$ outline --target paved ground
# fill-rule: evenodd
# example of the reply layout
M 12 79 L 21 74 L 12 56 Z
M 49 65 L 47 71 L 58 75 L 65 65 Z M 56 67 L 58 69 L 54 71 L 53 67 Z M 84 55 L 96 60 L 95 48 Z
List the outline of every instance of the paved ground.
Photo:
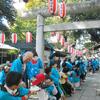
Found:
M 100 89 L 100 72 L 94 74 L 90 74 L 90 72 L 87 76 L 86 82 L 82 85 L 82 90 L 81 91 L 77 91 L 78 93 L 73 94 L 72 97 L 68 97 L 68 99 L 66 100 L 100 100 L 100 96 L 97 96 L 96 93 L 96 89 Z

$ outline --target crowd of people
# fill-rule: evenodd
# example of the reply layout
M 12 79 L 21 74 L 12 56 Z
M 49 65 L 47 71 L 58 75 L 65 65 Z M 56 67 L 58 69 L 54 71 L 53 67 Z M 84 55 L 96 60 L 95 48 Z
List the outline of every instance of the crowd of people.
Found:
M 85 81 L 86 77 L 88 71 L 90 71 L 93 73 L 94 73 L 99 70 L 99 65 L 100 61 L 98 57 L 93 57 L 88 59 L 83 57 L 76 57 L 73 61 L 65 56 L 63 57 L 56 57 L 56 55 L 50 57 L 50 61 L 44 64 L 41 58 L 39 58 L 37 53 L 35 52 L 37 51 L 31 52 L 32 51 L 27 51 L 16 59 L 10 64 L 8 64 L 4 65 L 4 66 L 0 72 L 0 100 L 28 100 L 28 98 L 32 95 L 36 94 L 40 91 L 43 90 L 47 93 L 48 97 L 48 100 L 66 100 L 67 96 L 72 96 L 72 94 L 76 93 L 76 90 L 81 90 L 81 86 L 84 81 Z M 37 90 L 33 88 L 33 89 L 30 87 L 34 87 L 37 86 L 38 88 Z

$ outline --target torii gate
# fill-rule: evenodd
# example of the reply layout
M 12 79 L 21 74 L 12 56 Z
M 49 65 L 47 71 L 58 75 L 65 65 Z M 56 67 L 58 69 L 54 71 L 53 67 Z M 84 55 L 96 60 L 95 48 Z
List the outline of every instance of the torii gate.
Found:
M 45 27 L 44 22 L 45 17 L 49 17 L 52 16 L 48 11 L 48 9 L 47 8 L 43 8 L 41 9 L 37 9 L 25 12 L 25 16 L 22 17 L 27 19 L 28 18 L 38 17 L 37 18 L 37 27 L 36 42 L 36 50 L 38 54 L 41 58 L 43 57 L 44 45 L 44 34 L 42 33 L 46 32 L 57 31 L 67 30 L 82 29 L 98 28 L 100 28 L 100 20 L 94 21 L 84 21 L 80 22 L 66 23 L 54 25 L 46 25 Z M 100 10 L 100 4 L 99 0 L 92 0 L 94 1 L 90 1 L 81 3 L 69 4 L 67 4 L 67 14 L 74 14 L 87 13 L 93 11 L 93 12 L 97 10 Z

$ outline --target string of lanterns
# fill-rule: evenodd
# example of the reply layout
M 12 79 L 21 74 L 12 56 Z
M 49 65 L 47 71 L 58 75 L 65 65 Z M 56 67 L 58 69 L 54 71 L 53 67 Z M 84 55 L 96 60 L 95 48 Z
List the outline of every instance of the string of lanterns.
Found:
M 58 32 L 51 32 L 51 36 L 54 37 L 56 37 L 55 42 L 57 38 L 57 42 L 55 43 L 59 42 L 61 45 L 62 46 L 65 48 L 67 48 L 68 53 L 73 54 L 71 55 L 75 55 L 82 56 L 83 52 L 79 50 L 74 49 L 69 43 L 65 42 L 65 39 L 63 35 Z
M 26 43 L 31 43 L 32 41 L 32 33 L 30 32 L 26 32 Z M 12 33 L 11 38 L 12 43 L 16 44 L 18 39 L 17 37 L 17 33 Z M 4 43 L 5 41 L 5 35 L 2 31 L 2 33 L 0 33 L 0 43 Z
M 66 17 L 66 10 L 67 12 L 65 0 L 59 0 L 59 2 L 56 0 L 48 0 L 48 9 L 49 13 L 53 15 L 57 13 L 57 8 L 58 10 L 58 15 L 62 18 Z M 57 39 L 63 47 L 67 48 L 68 52 L 69 53 L 80 56 L 83 54 L 82 51 L 76 50 L 68 44 L 65 43 L 65 38 L 63 37 L 64 36 L 58 33 L 57 35 L 56 32 L 51 32 L 51 36 L 55 36 L 56 34 Z
M 58 10 L 58 15 L 62 18 L 64 18 L 66 15 L 66 4 L 64 0 L 59 0 L 59 2 L 56 0 L 48 0 L 48 9 L 49 13 L 54 15 L 55 14 L 57 13 L 57 8 Z

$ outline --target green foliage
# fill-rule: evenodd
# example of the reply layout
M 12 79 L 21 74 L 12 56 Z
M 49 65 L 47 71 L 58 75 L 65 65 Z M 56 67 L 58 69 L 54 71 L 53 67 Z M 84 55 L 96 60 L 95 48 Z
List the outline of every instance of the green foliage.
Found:
M 8 50 L 8 54 L 11 54 L 9 55 L 14 54 L 18 54 L 19 51 L 17 50 Z
M 30 0 L 28 1 L 30 2 L 26 3 L 26 7 L 29 9 L 34 8 L 40 8 L 47 5 L 47 0 Z
M 11 28 L 11 32 L 16 32 L 18 35 L 18 39 L 20 40 L 24 40 L 25 38 L 25 33 L 28 32 L 28 31 L 33 33 L 33 38 L 35 38 L 36 28 L 36 20 L 35 19 L 31 20 L 32 19 L 26 20 L 24 20 L 18 17 L 17 16 L 15 23 L 14 24 Z
M 14 8 L 12 2 L 13 4 L 12 0 L 0 0 L 0 30 L 4 31 L 8 31 L 8 29 L 3 23 L 2 19 L 4 18 L 8 20 L 9 24 L 13 24 L 15 20 L 16 12 Z
M 97 12 L 83 13 L 79 14 L 67 15 L 64 19 L 57 17 L 59 16 L 54 17 L 54 16 L 46 18 L 45 21 L 45 25 L 51 24 L 64 23 L 62 22 L 66 23 L 72 21 L 70 22 L 75 21 L 80 21 L 89 20 L 96 19 L 100 19 L 100 15 L 99 11 Z M 30 31 L 33 33 L 36 33 L 36 21 L 35 19 L 31 20 L 30 19 L 28 20 L 23 20 L 19 18 L 17 18 L 15 23 L 14 26 L 11 27 L 11 32 L 15 32 L 19 34 L 18 35 L 21 40 L 25 38 L 25 32 L 24 34 L 20 34 L 23 32 Z M 63 34 L 66 39 L 66 40 L 70 40 L 69 42 L 73 44 L 73 42 L 74 44 L 79 37 L 80 39 L 81 34 L 84 34 L 84 30 L 77 30 L 73 31 L 64 31 L 62 32 Z M 26 7 L 29 9 L 34 8 L 39 8 L 44 7 L 48 5 L 48 0 L 30 0 L 28 1 L 30 2 L 26 3 Z M 94 42 L 94 40 L 98 42 L 100 39 L 99 40 L 99 35 L 96 35 L 97 29 L 91 31 L 90 30 L 86 30 L 87 34 L 91 34 L 91 38 L 92 36 L 91 40 L 93 40 Z M 77 3 L 82 1 L 84 0 L 65 0 L 67 4 L 68 3 Z M 49 33 L 50 34 L 48 31 L 45 35 L 47 36 L 45 37 L 49 37 Z M 94 36 L 93 33 L 93 32 L 95 32 Z M 35 36 L 35 34 L 32 35 Z M 95 40 L 94 38 L 95 36 Z
M 30 0 L 28 1 L 30 2 L 26 3 L 26 7 L 29 9 L 34 8 L 40 8 L 48 5 L 48 0 Z M 65 0 L 66 3 L 74 3 L 79 2 L 79 0 Z M 63 0 L 58 0 L 58 2 L 61 2 Z
M 92 42 L 87 42 L 89 43 L 85 43 L 84 47 L 85 45 L 85 48 L 90 49 L 93 47 L 94 43 Z

